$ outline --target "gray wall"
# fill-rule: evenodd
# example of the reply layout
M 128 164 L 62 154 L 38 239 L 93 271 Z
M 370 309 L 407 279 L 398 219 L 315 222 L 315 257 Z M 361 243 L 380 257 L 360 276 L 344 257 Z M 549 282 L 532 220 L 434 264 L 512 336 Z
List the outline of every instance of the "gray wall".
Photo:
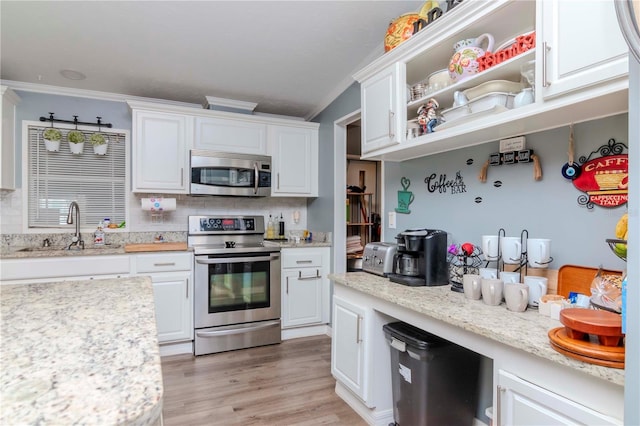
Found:
M 324 110 L 311 121 L 320 123 L 319 130 L 319 196 L 314 199 L 310 199 L 307 205 L 308 221 L 308 227 L 325 232 L 332 232 L 334 224 L 333 212 L 334 184 L 334 122 L 344 116 L 360 109 L 360 87 L 359 83 L 354 83 Z
M 102 122 L 112 124 L 115 129 L 132 130 L 131 114 L 127 104 L 123 102 L 98 100 L 94 99 L 45 94 L 22 91 L 16 91 L 21 100 L 16 110 L 16 123 L 18 123 L 16 137 L 16 187 L 22 187 L 22 129 L 21 120 L 38 121 L 40 117 L 49 117 L 49 112 L 54 112 L 56 119 L 73 120 L 73 116 L 77 115 L 79 121 L 88 122 L 95 122 L 97 116 L 102 117 Z
M 611 253 L 605 242 L 605 238 L 614 238 L 615 224 L 627 207 L 605 208 L 596 206 L 591 210 L 577 204 L 577 197 L 583 193 L 576 189 L 571 182 L 561 176 L 561 168 L 567 161 L 569 126 L 526 136 L 526 147 L 533 149 L 540 158 L 544 177 L 540 182 L 533 179 L 533 163 L 489 167 L 486 184 L 480 183 L 477 177 L 489 154 L 499 150 L 499 142 L 495 142 L 399 163 L 385 163 L 385 189 L 386 214 L 397 206 L 397 191 L 402 189 L 400 181 L 403 176 L 409 178 L 415 199 L 410 206 L 411 214 L 397 214 L 397 229 L 384 228 L 384 241 L 393 241 L 398 231 L 414 227 L 424 227 L 449 231 L 452 242 L 480 244 L 482 235 L 496 235 L 500 228 L 505 228 L 507 236 L 520 236 L 522 230 L 526 229 L 530 238 L 551 238 L 554 261 L 549 267 L 556 269 L 565 264 L 597 266 L 601 264 L 607 267 L 620 270 L 625 269 L 625 264 Z M 581 155 L 588 155 L 612 138 L 628 145 L 628 127 L 627 114 L 574 125 L 576 161 Z M 425 180 L 426 176 L 446 174 L 447 180 L 453 179 L 459 170 L 467 192 L 452 194 L 450 187 L 444 192 L 428 192 Z M 497 188 L 493 183 L 499 180 L 503 184 Z M 483 198 L 481 203 L 475 203 L 476 196 Z M 473 160 L 473 165 L 467 165 L 468 158 Z

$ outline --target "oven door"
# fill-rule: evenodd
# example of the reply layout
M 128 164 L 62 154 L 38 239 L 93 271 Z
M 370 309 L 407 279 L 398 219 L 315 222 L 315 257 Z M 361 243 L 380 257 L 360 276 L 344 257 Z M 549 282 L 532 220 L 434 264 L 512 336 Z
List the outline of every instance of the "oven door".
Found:
M 280 319 L 281 302 L 280 264 L 280 252 L 268 253 L 255 253 L 230 254 L 218 255 L 195 255 L 195 292 L 194 297 L 195 329 L 267 320 Z

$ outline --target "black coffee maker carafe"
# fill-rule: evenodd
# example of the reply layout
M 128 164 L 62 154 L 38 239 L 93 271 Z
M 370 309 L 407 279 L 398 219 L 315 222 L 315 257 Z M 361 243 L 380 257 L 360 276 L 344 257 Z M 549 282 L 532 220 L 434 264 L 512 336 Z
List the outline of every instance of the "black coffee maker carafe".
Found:
M 393 273 L 389 274 L 390 280 L 397 283 L 413 286 L 437 286 L 449 284 L 449 275 L 447 259 L 447 233 L 441 230 L 423 229 L 409 229 L 397 235 L 396 239 L 398 244 L 397 252 L 394 258 L 393 266 Z

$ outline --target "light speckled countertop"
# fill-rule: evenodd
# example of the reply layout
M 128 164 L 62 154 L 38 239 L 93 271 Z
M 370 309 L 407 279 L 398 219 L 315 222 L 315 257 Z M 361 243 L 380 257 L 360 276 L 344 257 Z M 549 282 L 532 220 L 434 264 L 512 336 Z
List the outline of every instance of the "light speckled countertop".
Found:
M 498 306 L 489 306 L 478 300 L 465 299 L 464 294 L 451 291 L 450 286 L 422 287 L 412 287 L 394 283 L 385 278 L 363 272 L 341 274 L 330 274 L 328 279 L 364 293 L 474 333 L 516 349 L 522 350 L 550 361 L 620 385 L 624 385 L 624 370 L 599 366 L 572 359 L 552 349 L 547 333 L 550 329 L 562 326 L 559 321 L 540 315 L 537 310 L 529 309 L 521 314 L 507 310 L 504 303 Z
M 147 425 L 159 423 L 162 408 L 163 386 L 156 327 L 152 285 L 149 277 L 132 278 L 0 286 L 2 338 L 0 385 L 1 406 L 0 424 L 72 424 Z

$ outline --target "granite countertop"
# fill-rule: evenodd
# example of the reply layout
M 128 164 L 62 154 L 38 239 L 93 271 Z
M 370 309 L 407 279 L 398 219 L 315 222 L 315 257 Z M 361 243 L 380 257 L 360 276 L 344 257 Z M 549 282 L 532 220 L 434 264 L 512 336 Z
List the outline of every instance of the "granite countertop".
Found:
M 355 272 L 343 274 L 330 274 L 328 278 L 335 282 L 380 299 L 428 316 L 511 347 L 562 365 L 608 381 L 618 385 L 624 385 L 624 370 L 600 366 L 575 360 L 559 353 L 551 347 L 547 333 L 551 329 L 563 326 L 559 321 L 539 314 L 537 310 L 529 309 L 521 314 L 507 310 L 504 303 L 498 306 L 488 306 L 480 300 L 465 299 L 464 294 L 451 291 L 450 286 L 422 287 L 412 287 L 394 283 L 385 278 L 363 272 Z
M 1 299 L 0 303 L 2 340 L 0 383 L 1 406 L 0 424 L 77 424 L 142 425 L 159 424 L 162 408 L 163 386 L 156 326 L 152 285 L 149 277 L 12 285 L 0 285 Z

